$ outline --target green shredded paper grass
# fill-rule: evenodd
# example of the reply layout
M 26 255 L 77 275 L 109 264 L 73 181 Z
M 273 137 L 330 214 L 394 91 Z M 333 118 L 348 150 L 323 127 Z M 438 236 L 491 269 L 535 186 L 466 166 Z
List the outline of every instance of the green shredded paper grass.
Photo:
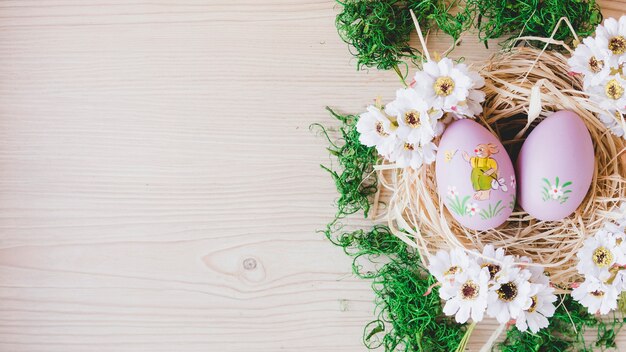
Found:
M 348 229 L 341 222 L 345 217 L 362 211 L 366 217 L 369 210 L 371 198 L 376 192 L 377 184 L 373 168 L 377 158 L 374 149 L 362 146 L 355 126 L 359 116 L 338 114 L 329 110 L 338 123 L 338 129 L 332 130 L 315 123 L 311 127 L 319 130 L 329 143 L 328 150 L 338 163 L 333 167 L 322 166 L 332 177 L 339 193 L 336 216 L 322 231 L 330 241 L 352 258 L 352 273 L 359 278 L 371 281 L 375 299 L 375 318 L 364 327 L 363 342 L 368 349 L 383 349 L 387 352 L 395 351 L 416 352 L 443 352 L 456 351 L 461 343 L 465 343 L 473 324 L 458 324 L 443 314 L 437 288 L 433 288 L 430 294 L 424 295 L 436 282 L 423 265 L 417 252 L 393 235 L 386 225 L 375 225 L 368 229 Z M 550 326 L 536 334 L 518 331 L 514 326 L 508 329 L 504 341 L 495 345 L 493 349 L 505 352 L 523 352 L 602 351 L 607 348 L 615 347 L 615 336 L 625 322 L 621 313 L 601 318 L 591 314 L 568 295 L 559 295 L 556 313 L 550 320 Z M 590 340 L 584 340 L 585 331 L 596 331 L 596 337 Z M 621 298 L 619 310 L 623 312 L 626 307 L 626 301 Z
M 410 44 L 411 36 L 415 31 L 409 11 L 413 10 L 424 33 L 430 29 L 437 29 L 450 36 L 456 42 L 462 34 L 472 29 L 487 46 L 487 40 L 503 37 L 511 38 L 522 35 L 527 36 L 549 37 L 561 17 L 566 17 L 572 24 L 578 35 L 584 37 L 592 34 L 596 27 L 602 20 L 600 9 L 595 0 L 412 0 L 405 1 L 390 0 L 336 0 L 340 8 L 336 18 L 336 26 L 341 39 L 346 42 L 357 61 L 357 68 L 372 67 L 383 70 L 396 69 L 407 61 L 422 62 L 422 52 Z M 555 39 L 571 42 L 574 37 L 567 26 L 560 26 L 555 35 Z

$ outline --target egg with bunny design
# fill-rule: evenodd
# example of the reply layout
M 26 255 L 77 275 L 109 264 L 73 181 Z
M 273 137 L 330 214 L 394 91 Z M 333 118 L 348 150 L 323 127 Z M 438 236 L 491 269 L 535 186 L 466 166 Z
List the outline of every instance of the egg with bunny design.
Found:
M 468 119 L 463 119 L 451 123 L 444 132 L 439 144 L 435 170 L 436 174 L 437 190 L 441 200 L 453 218 L 463 226 L 475 230 L 486 230 L 498 227 L 508 219 L 514 208 L 516 197 L 515 191 L 516 187 L 515 173 L 510 157 L 496 136 L 476 122 Z

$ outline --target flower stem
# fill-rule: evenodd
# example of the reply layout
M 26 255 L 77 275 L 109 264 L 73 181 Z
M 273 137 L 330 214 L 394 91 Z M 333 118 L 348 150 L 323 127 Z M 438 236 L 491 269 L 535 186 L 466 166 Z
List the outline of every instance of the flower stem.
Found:
M 472 333 L 476 325 L 476 322 L 472 322 L 467 328 L 463 337 L 458 347 L 455 352 L 461 352 L 465 351 Z
M 406 89 L 408 86 L 405 80 L 403 75 L 400 70 L 397 64 L 393 66 L 393 68 L 396 73 L 400 79 L 400 80 Z

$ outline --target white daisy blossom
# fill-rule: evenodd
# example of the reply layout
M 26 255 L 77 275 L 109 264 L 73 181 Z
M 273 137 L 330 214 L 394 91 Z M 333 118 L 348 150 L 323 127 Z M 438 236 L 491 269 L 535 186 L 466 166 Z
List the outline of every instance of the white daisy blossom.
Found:
M 626 80 L 618 74 L 608 76 L 597 85 L 588 88 L 587 90 L 590 95 L 590 98 L 596 102 L 602 109 L 623 111 L 626 107 Z
M 454 116 L 458 118 L 478 116 L 483 112 L 482 104 L 485 99 L 485 92 L 481 90 L 484 86 L 485 82 L 483 77 L 475 71 L 465 71 L 472 81 L 472 85 L 470 88 L 467 98 L 465 102 L 461 102 L 454 108 L 452 108 Z
M 425 145 L 421 146 L 417 144 L 407 142 L 400 139 L 396 139 L 396 143 L 389 156 L 389 160 L 396 163 L 397 166 L 402 167 L 410 167 L 417 170 L 424 164 L 429 164 L 435 161 L 437 147 L 434 143 L 430 142 Z
M 531 273 L 529 280 L 532 284 L 550 285 L 549 277 L 545 274 L 544 267 L 537 265 L 521 265 Z M 532 260 L 528 257 L 523 256 L 519 258 L 519 262 L 524 263 L 532 264 Z
M 451 252 L 439 250 L 436 255 L 429 258 L 428 270 L 439 282 L 443 282 L 452 280 L 455 274 L 464 270 L 469 267 L 470 261 L 469 257 L 465 251 L 459 248 L 455 248 Z
M 516 264 L 516 257 L 506 254 L 503 248 L 496 248 L 492 245 L 486 245 L 480 255 L 474 253 L 467 255 L 463 249 L 455 249 L 449 252 L 441 251 L 429 259 L 428 271 L 438 280 L 441 287 L 439 291 L 440 298 L 445 301 L 443 311 L 447 316 L 454 316 L 457 322 L 464 323 L 471 319 L 474 323 L 481 321 L 485 313 L 495 318 L 502 324 L 514 321 L 519 330 L 524 331 L 529 330 L 534 333 L 548 326 L 548 320 L 556 310 L 554 303 L 557 299 L 549 280 L 540 266 L 531 266 L 527 269 L 523 268 L 532 263 L 528 257 L 517 258 L 521 264 Z
M 608 109 L 607 111 L 598 115 L 599 120 L 615 135 L 619 137 L 623 137 L 626 132 L 626 123 L 624 120 L 624 113 L 616 109 Z
M 624 72 L 626 63 L 626 16 L 622 16 L 619 20 L 612 18 L 607 18 L 604 23 L 596 28 L 595 38 L 591 37 L 585 38 L 582 43 L 578 45 L 568 62 L 572 72 L 583 74 L 584 90 L 596 104 L 606 112 L 598 114 L 598 119 L 616 136 L 626 138 L 626 124 L 623 117 L 626 112 L 626 72 Z
M 622 16 L 619 21 L 613 18 L 607 18 L 602 25 L 598 26 L 596 30 L 596 39 L 599 47 L 606 48 L 611 51 L 611 53 L 617 57 L 619 63 L 624 62 L 626 58 L 626 16 Z
M 585 88 L 598 84 L 610 75 L 612 65 L 614 60 L 611 51 L 607 48 L 601 48 L 593 37 L 588 37 L 583 39 L 582 43 L 578 45 L 568 62 L 572 71 L 584 75 L 584 82 Z
M 442 299 L 446 300 L 443 310 L 444 314 L 450 316 L 455 315 L 455 320 L 459 323 L 465 323 L 471 318 L 474 322 L 478 322 L 483 319 L 485 310 L 487 306 L 487 302 L 489 286 L 489 274 L 486 268 L 481 269 L 477 264 L 471 263 L 466 269 L 459 273 L 455 274 L 454 281 L 444 281 L 439 292 Z
M 489 272 L 491 280 L 495 280 L 501 275 L 508 270 L 513 267 L 515 260 L 514 256 L 506 255 L 504 249 L 500 248 L 496 249 L 493 245 L 489 244 L 484 247 L 482 253 L 482 257 L 477 257 L 477 263 L 482 267 L 486 267 Z
M 437 123 L 444 113 L 440 110 L 429 109 L 429 105 L 421 98 L 415 90 L 411 89 L 399 89 L 396 93 L 396 99 L 386 106 L 385 111 L 388 115 L 393 116 L 397 119 L 398 126 L 397 133 L 399 137 L 407 142 L 421 146 L 426 145 L 431 142 L 437 133 Z
M 497 285 L 493 286 L 489 292 L 487 312 L 488 315 L 497 319 L 502 325 L 508 322 L 512 319 L 517 319 L 523 310 L 527 310 L 532 306 L 531 285 L 529 281 L 531 274 L 527 269 L 513 268 L 505 272 L 500 276 L 496 280 Z
M 602 314 L 606 314 L 617 308 L 617 302 L 620 291 L 613 285 L 607 284 L 594 277 L 586 277 L 585 281 L 571 291 L 571 296 L 580 303 L 587 308 L 590 313 L 594 314 L 598 313 Z
M 473 83 L 471 78 L 466 74 L 467 70 L 466 65 L 462 64 L 456 64 L 451 60 L 447 58 L 443 58 L 439 62 L 431 61 L 424 62 L 423 71 L 416 72 L 415 77 L 415 89 L 419 95 L 423 97 L 436 109 L 442 109 L 445 111 L 454 111 L 459 103 L 464 102 L 468 96 Z
M 530 292 L 531 298 L 531 304 L 529 308 L 521 312 L 517 318 L 515 324 L 519 331 L 524 331 L 529 330 L 533 333 L 536 333 L 543 328 L 548 327 L 549 323 L 548 319 L 554 315 L 556 308 L 554 304 L 558 297 L 554 294 L 554 289 L 548 284 L 531 284 L 531 288 Z
M 579 261 L 577 265 L 577 270 L 587 278 L 592 277 L 602 281 L 608 280 L 611 275 L 610 269 L 616 262 L 619 257 L 621 259 L 625 256 L 617 246 L 615 237 L 608 231 L 601 229 L 592 237 L 585 240 L 584 245 L 579 250 L 577 254 Z
M 363 145 L 376 148 L 380 155 L 387 157 L 395 146 L 396 139 L 391 122 L 377 107 L 371 105 L 367 107 L 367 112 L 361 114 L 356 126 L 357 131 L 360 133 L 359 140 Z

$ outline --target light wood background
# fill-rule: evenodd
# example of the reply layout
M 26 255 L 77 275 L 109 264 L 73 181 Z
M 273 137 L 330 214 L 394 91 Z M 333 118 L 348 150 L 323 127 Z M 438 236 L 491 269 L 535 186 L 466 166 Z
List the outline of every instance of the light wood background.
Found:
M 331 179 L 317 165 L 330 162 L 323 140 L 308 130 L 312 122 L 332 123 L 323 106 L 356 113 L 377 96 L 389 99 L 399 84 L 393 72 L 356 71 L 354 61 L 334 30 L 334 1 L 274 0 L 138 0 L 1 0 L 0 5 L 0 352 L 45 351 L 362 351 L 362 327 L 374 317 L 370 283 L 351 277 L 349 259 L 316 232 L 332 217 L 335 193 Z M 456 53 L 472 61 L 488 54 L 470 35 Z M 480 325 L 471 345 L 474 351 L 496 325 L 488 321 Z M 626 13 L 625 0 L 604 1 L 607 15 Z M 448 38 L 430 37 L 431 44 L 440 49 L 449 46 Z

